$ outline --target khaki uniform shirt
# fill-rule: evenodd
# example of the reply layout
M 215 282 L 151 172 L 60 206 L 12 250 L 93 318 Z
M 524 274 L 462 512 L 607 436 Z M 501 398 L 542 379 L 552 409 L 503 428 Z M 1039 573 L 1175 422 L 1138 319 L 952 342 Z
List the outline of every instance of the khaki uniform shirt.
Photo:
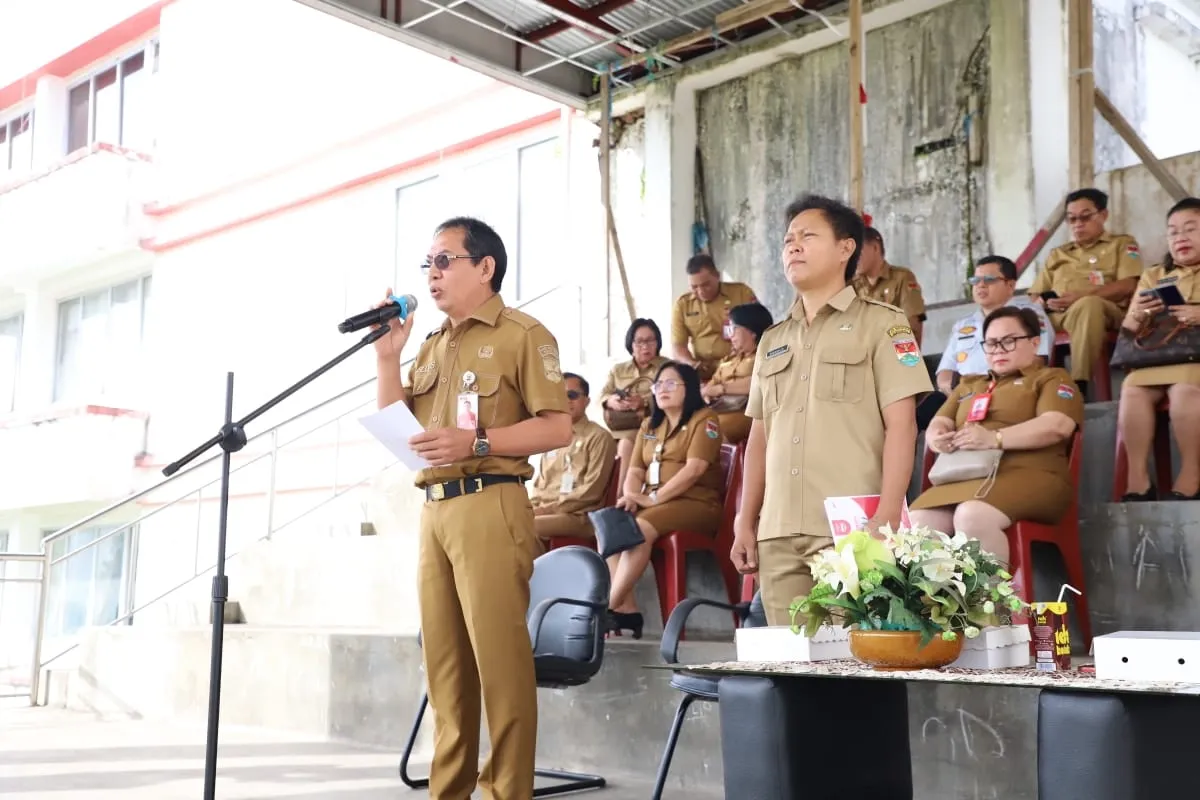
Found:
M 567 412 L 567 400 L 556 340 L 550 332 L 529 314 L 507 307 L 497 294 L 484 303 L 474 314 L 455 329 L 448 320 L 424 341 L 410 368 L 406 384 L 408 404 L 417 420 L 427 429 L 455 426 L 460 393 L 465 391 L 478 393 L 478 423 L 485 429 L 511 426 L 543 412 Z M 420 469 L 414 480 L 419 487 L 478 474 L 516 475 L 527 480 L 534 473 L 527 457 L 490 455 L 483 458 L 471 457 L 447 466 Z
M 1068 372 L 1062 369 L 1035 364 L 1017 373 L 996 378 L 986 416 L 979 424 L 990 431 L 1027 422 L 1048 411 L 1057 411 L 1066 415 L 1078 425 L 1082 425 L 1084 416 L 1083 398 Z M 1069 454 L 1072 438 L 1064 442 L 1037 449 L 1004 450 L 1001 470 L 1006 471 L 1023 468 L 1057 472 L 1067 476 Z M 963 428 L 970 413 L 973 397 L 988 392 L 993 380 L 993 375 L 964 376 L 937 414 L 954 421 L 956 430 Z
M 1200 267 L 1176 267 L 1168 273 L 1164 265 L 1159 264 L 1146 269 L 1141 275 L 1137 291 L 1152 289 L 1164 284 L 1172 284 L 1177 287 L 1185 303 L 1193 304 L 1200 303 Z
M 556 513 L 581 513 L 596 510 L 603 506 L 617 451 L 616 441 L 606 429 L 585 418 L 574 424 L 572 442 L 565 448 L 547 452 L 541 456 L 538 476 L 534 482 L 531 498 L 535 507 L 552 507 Z
M 872 299 L 898 307 L 910 318 L 922 318 L 926 311 L 925 303 L 920 285 L 914 273 L 909 268 L 890 265 L 885 261 L 879 277 L 873 285 L 865 276 L 856 276 L 852 284 L 859 296 Z
M 1139 276 L 1143 270 L 1138 243 L 1132 236 L 1105 233 L 1087 249 L 1073 242 L 1063 245 L 1052 250 L 1027 293 L 1032 297 L 1053 290 L 1060 296 L 1073 292 L 1089 292 L 1100 286 L 1120 280 Z M 1124 308 L 1128 306 L 1127 300 L 1117 304 Z
M 627 390 L 644 398 L 648 405 L 653 393 L 651 385 L 657 372 L 668 359 L 662 356 L 657 356 L 644 368 L 639 369 L 634 359 L 619 363 L 611 368 L 599 399 L 602 407 L 619 390 Z
M 758 531 L 759 540 L 804 535 L 827 537 L 831 535 L 824 507 L 825 498 L 879 494 L 882 480 L 882 456 L 885 430 L 880 409 L 905 398 L 932 391 L 933 387 L 905 313 L 893 306 L 860 297 L 847 285 L 808 324 L 801 300 L 796 303 L 789 317 L 767 330 L 760 339 L 746 415 L 763 422 L 766 435 L 766 484 Z
M 752 376 L 755 360 L 755 354 L 731 354 L 719 363 L 710 380 L 713 384 L 723 384 L 733 380 Z
M 735 306 L 756 302 L 754 291 L 745 284 L 737 282 L 721 282 L 717 296 L 712 301 L 702 302 L 690 292 L 680 296 L 675 303 L 672 320 L 672 343 L 677 346 L 686 346 L 690 342 L 692 351 L 698 361 L 705 365 L 710 373 L 720 360 L 729 355 L 731 330 L 729 324 L 729 311 Z
M 722 485 L 720 454 L 722 439 L 717 415 L 709 409 L 704 408 L 696 411 L 688 422 L 674 431 L 668 431 L 669 423 L 664 419 L 656 428 L 651 428 L 649 418 L 643 422 L 631 456 L 630 468 L 647 470 L 647 487 L 652 490 L 667 484 L 691 458 L 702 459 L 709 463 L 708 469 L 686 492 L 672 500 L 689 499 L 707 502 L 719 502 Z M 650 485 L 649 465 L 656 460 L 660 461 L 659 480 Z

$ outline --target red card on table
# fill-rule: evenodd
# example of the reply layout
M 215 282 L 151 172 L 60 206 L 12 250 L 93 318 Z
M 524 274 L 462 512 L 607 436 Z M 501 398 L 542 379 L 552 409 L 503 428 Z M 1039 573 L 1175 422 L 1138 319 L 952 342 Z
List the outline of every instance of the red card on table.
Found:
M 824 499 L 824 505 L 826 515 L 829 521 L 831 532 L 835 542 L 855 530 L 864 529 L 868 521 L 877 511 L 880 499 L 879 495 L 864 496 L 834 497 Z M 901 527 L 910 527 L 907 502 L 902 506 Z

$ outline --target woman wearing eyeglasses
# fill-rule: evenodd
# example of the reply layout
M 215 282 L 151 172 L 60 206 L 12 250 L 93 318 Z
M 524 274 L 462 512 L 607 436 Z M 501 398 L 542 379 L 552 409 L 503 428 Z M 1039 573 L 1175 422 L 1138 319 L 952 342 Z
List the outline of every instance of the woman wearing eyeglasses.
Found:
M 758 303 L 749 303 L 733 307 L 728 314 L 732 329 L 730 340 L 731 352 L 717 366 L 710 381 L 702 386 L 702 393 L 710 408 L 717 412 L 725 441 L 736 445 L 748 437 L 752 421 L 745 413 L 759 339 L 764 331 L 772 325 L 772 315 L 766 307 Z
M 624 477 L 638 430 L 649 410 L 652 397 L 651 384 L 658 371 L 668 359 L 660 355 L 663 339 L 657 325 L 652 319 L 638 318 L 633 321 L 626 332 L 625 347 L 632 359 L 612 366 L 599 398 L 606 426 L 618 443 L 619 472 L 618 486 L 624 485 Z
M 654 542 L 660 536 L 680 529 L 715 536 L 721 516 L 721 475 L 720 461 L 721 433 L 717 414 L 705 406 L 696 369 L 670 360 L 658 370 L 653 385 L 653 403 L 649 417 L 642 424 L 635 439 L 629 467 L 617 506 L 634 514 L 645 542 L 608 559 L 612 580 L 610 596 L 610 631 L 631 630 L 635 638 L 640 638 L 644 620 L 636 604 L 634 588 L 649 562 Z
M 1083 420 L 1083 401 L 1078 388 L 1064 369 L 1043 366 L 1038 358 L 1039 318 L 1032 309 L 1007 306 L 992 311 L 983 321 L 983 348 L 990 373 L 962 377 L 926 431 L 927 446 L 938 455 L 929 478 L 941 477 L 912 504 L 911 522 L 949 533 L 960 531 L 980 541 L 983 548 L 1005 561 L 1010 553 L 1005 530 L 1018 520 L 1054 524 L 1065 514 L 1075 489 L 1069 475 L 1069 449 L 1074 433 Z

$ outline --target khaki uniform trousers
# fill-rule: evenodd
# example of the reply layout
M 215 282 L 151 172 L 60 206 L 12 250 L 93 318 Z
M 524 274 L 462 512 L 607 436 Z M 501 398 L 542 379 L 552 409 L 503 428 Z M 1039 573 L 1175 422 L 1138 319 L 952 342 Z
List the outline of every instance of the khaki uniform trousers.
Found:
M 1070 338 L 1070 374 L 1074 381 L 1089 381 L 1095 364 L 1102 354 L 1107 331 L 1120 325 L 1125 313 L 1112 301 L 1093 296 L 1086 296 L 1076 301 L 1064 312 L 1049 312 L 1049 316 L 1056 330 L 1067 332 Z
M 592 524 L 584 512 L 572 513 L 549 514 L 535 517 L 534 522 L 536 534 L 540 539 L 548 539 L 552 537 L 567 536 L 590 539 L 595 536 Z
M 419 594 L 424 664 L 435 727 L 429 796 L 433 800 L 468 800 L 477 782 L 487 800 L 529 800 L 533 793 L 537 726 L 537 692 L 532 646 L 526 624 L 533 559 L 540 550 L 534 531 L 532 510 L 524 487 L 518 483 L 492 485 L 480 492 L 425 504 L 420 518 Z M 491 752 L 486 763 L 479 768 L 481 692 L 487 716 Z
M 761 540 L 757 543 L 760 593 L 769 626 L 792 625 L 790 606 L 796 597 L 809 594 L 814 584 L 808 562 L 820 551 L 833 546 L 832 537 L 799 535 Z M 804 618 L 797 616 L 796 624 L 803 624 Z

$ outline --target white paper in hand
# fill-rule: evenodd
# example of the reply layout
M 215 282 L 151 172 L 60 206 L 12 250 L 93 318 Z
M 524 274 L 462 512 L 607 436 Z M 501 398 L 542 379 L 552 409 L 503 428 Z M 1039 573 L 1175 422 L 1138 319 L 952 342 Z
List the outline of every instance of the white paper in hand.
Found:
M 429 463 L 413 451 L 408 443 L 411 438 L 424 430 L 405 403 L 397 402 L 387 407 L 359 420 L 366 429 L 410 470 L 416 471 L 429 467 Z

